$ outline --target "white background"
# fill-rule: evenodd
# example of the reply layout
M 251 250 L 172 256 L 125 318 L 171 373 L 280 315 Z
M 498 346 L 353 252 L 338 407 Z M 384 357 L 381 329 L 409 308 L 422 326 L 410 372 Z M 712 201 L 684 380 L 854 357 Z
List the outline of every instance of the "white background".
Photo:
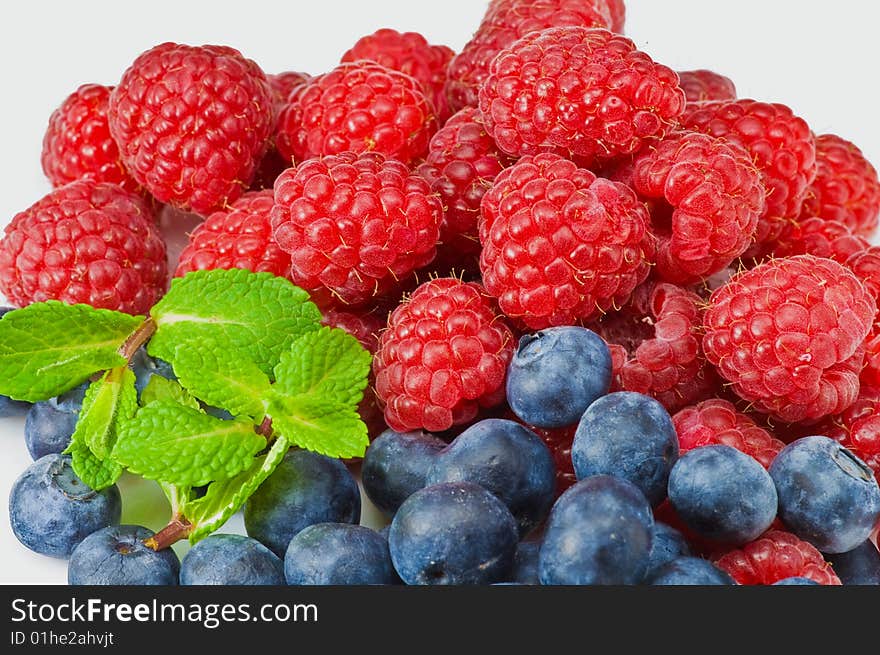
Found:
M 431 41 L 460 49 L 476 27 L 487 3 L 480 0 L 321 0 L 184 2 L 163 0 L 134 3 L 102 1 L 12 3 L 5 8 L 0 27 L 0 79 L 3 83 L 0 121 L 0 227 L 50 190 L 39 165 L 42 136 L 50 113 L 78 85 L 89 82 L 114 85 L 129 63 L 142 51 L 162 41 L 227 44 L 236 47 L 270 73 L 299 69 L 316 75 L 332 67 L 357 38 L 381 27 L 420 31 Z M 740 96 L 787 103 L 818 133 L 834 132 L 857 143 L 871 160 L 880 165 L 880 110 L 877 71 L 876 28 L 879 9 L 860 0 L 838 0 L 832 3 L 794 0 L 628 0 L 627 34 L 654 58 L 676 69 L 712 68 L 736 81 Z M 6 502 L 11 483 L 30 462 L 22 437 L 22 419 L 0 420 L 0 583 L 65 583 L 66 563 L 34 554 L 19 545 L 9 529 Z M 166 518 L 163 497 L 152 484 L 125 478 L 123 520 L 159 528 Z M 225 530 L 242 530 L 237 517 Z M 368 512 L 365 521 L 373 524 L 377 518 Z

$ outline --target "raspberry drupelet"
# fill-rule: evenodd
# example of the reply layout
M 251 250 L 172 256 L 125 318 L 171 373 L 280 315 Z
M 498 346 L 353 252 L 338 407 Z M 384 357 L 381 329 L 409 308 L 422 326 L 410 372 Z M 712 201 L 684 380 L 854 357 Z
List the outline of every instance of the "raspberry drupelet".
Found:
M 816 548 L 791 533 L 780 530 L 770 530 L 758 539 L 738 549 L 728 552 L 716 560 L 715 564 L 728 573 L 741 585 L 770 585 L 788 577 L 806 577 L 824 585 L 841 585 L 840 580 L 830 565 Z
M 715 101 L 737 100 L 737 92 L 734 82 L 727 77 L 707 69 L 698 69 L 689 71 L 678 71 L 681 86 L 685 93 L 688 103 Z
M 858 398 L 847 410 L 822 422 L 815 431 L 835 439 L 868 465 L 880 483 L 880 387 L 863 384 Z
M 283 108 L 293 90 L 313 79 L 309 74 L 296 71 L 287 71 L 282 73 L 266 75 L 267 77 L 276 107 L 279 111 Z
M 786 225 L 772 249 L 773 257 L 786 257 L 803 254 L 808 254 L 832 259 L 844 264 L 852 257 L 869 249 L 871 244 L 863 237 L 853 233 L 847 225 L 841 222 L 813 217 L 799 222 L 793 222 Z

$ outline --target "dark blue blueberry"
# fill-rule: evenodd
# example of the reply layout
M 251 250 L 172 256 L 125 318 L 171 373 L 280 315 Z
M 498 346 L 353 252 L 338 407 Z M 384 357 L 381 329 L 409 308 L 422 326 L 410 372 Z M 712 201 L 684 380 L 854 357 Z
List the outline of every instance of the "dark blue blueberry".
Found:
M 12 486 L 9 499 L 9 513 L 12 530 L 21 543 L 33 551 L 54 557 L 66 558 L 82 540 L 95 531 L 119 522 L 121 513 L 121 498 L 118 488 L 114 485 L 98 492 L 91 489 L 80 480 L 73 471 L 70 457 L 65 455 L 49 454 L 32 463 Z
M 390 526 L 390 523 L 384 526 L 380 529 L 378 530 L 378 534 L 387 540 L 389 536 L 391 524 Z
M 122 525 L 108 527 L 93 533 L 84 539 L 72 553 L 68 566 L 68 583 L 72 585 L 118 585 L 131 586 L 154 585 L 177 585 L 180 568 L 178 556 L 169 548 L 156 552 L 142 543 L 155 533 L 142 526 Z
M 662 567 L 672 561 L 681 557 L 691 557 L 691 550 L 684 536 L 677 530 L 660 521 L 655 521 L 648 567 L 645 577 L 649 580 Z
M 340 523 L 320 523 L 306 528 L 296 534 L 290 542 L 284 560 L 284 576 L 288 585 L 382 585 L 399 584 L 400 580 L 395 571 L 390 556 L 388 541 L 376 532 L 363 526 Z
M 607 392 L 611 384 L 612 368 L 610 351 L 604 340 L 592 331 L 578 327 L 557 327 L 543 330 L 521 338 L 516 352 L 510 364 L 506 385 L 507 398 L 512 411 L 526 423 L 543 428 L 558 428 L 575 424 L 589 405 Z
M 144 348 L 140 347 L 132 357 L 129 365 L 135 375 L 135 385 L 139 397 L 153 375 L 158 375 L 169 380 L 176 380 L 172 366 L 166 361 L 149 356 Z
M 880 585 L 880 552 L 869 539 L 854 549 L 844 553 L 827 555 L 827 558 L 843 585 Z
M 392 516 L 400 506 L 411 494 L 425 486 L 425 477 L 436 454 L 446 447 L 447 443 L 428 433 L 419 431 L 415 432 L 399 433 L 392 430 L 386 430 L 375 439 L 368 447 L 363 460 L 361 470 L 361 477 L 365 492 L 375 506 L 388 516 Z
M 557 500 L 550 514 L 539 555 L 539 576 L 543 585 L 605 585 L 638 584 L 643 578 L 648 566 L 653 528 L 653 518 L 650 506 L 641 491 L 629 482 L 609 476 L 596 476 L 580 481 L 571 487 Z
M 512 570 L 509 576 L 510 579 L 508 583 L 527 585 L 540 585 L 538 561 L 539 563 L 540 542 L 534 541 L 525 541 L 518 544 L 516 551 Z
M 880 517 L 880 489 L 870 468 L 852 453 L 832 439 L 821 436 L 810 436 L 798 440 L 785 447 L 776 457 L 769 468 L 779 496 L 779 517 L 791 531 L 824 553 L 842 553 L 853 549 L 866 540 Z
M 809 578 L 795 576 L 782 579 L 772 584 L 772 586 L 819 586 L 821 584 Z
M 743 544 L 758 538 L 770 525 L 777 514 L 777 494 L 772 480 L 767 472 L 755 459 L 729 446 L 713 445 L 692 449 L 681 457 L 671 471 L 668 488 L 669 499 L 679 516 L 690 529 L 708 539 L 729 544 Z
M 88 384 L 83 384 L 55 398 L 33 404 L 28 412 L 25 422 L 25 442 L 32 459 L 36 460 L 48 454 L 57 454 L 63 452 L 69 444 L 79 416 Z
M 476 484 L 462 482 L 434 485 L 417 491 L 404 502 L 393 519 L 389 537 L 391 556 L 396 570 L 405 583 L 411 585 L 443 585 L 486 584 L 506 580 L 512 567 L 518 539 L 517 523 L 507 507 L 494 495 Z
M 254 539 L 236 534 L 213 534 L 197 543 L 183 558 L 180 568 L 180 585 L 284 585 L 283 561 L 262 544 Z
M 651 397 L 631 392 L 616 392 L 597 399 L 583 414 L 575 434 L 572 449 L 572 460 L 577 478 L 582 479 L 595 475 L 611 475 L 628 481 L 640 488 L 652 505 L 656 506 L 665 498 L 669 474 L 679 455 L 678 438 L 670 415 L 662 405 Z
M 23 401 L 16 401 L 6 396 L 0 395 L 0 418 L 5 418 L 19 416 L 26 414 L 32 406 L 31 404 Z
M 701 558 L 685 556 L 677 558 L 659 568 L 649 579 L 649 584 L 657 586 L 692 585 L 706 586 L 715 585 L 735 585 L 736 583 L 730 575 L 707 560 Z
M 434 457 L 425 479 L 426 486 L 447 482 L 470 482 L 478 484 L 496 495 L 505 503 L 517 520 L 521 536 L 525 535 L 544 520 L 555 498 L 556 470 L 552 454 L 544 442 L 535 433 L 516 422 L 502 419 L 486 419 L 471 426 L 454 439 L 450 445 Z
M 360 492 L 352 475 L 341 461 L 304 450 L 295 450 L 290 452 L 276 469 L 249 499 L 244 509 L 244 520 L 248 535 L 263 543 L 279 557 L 283 557 L 291 538 L 302 529 L 310 525 L 326 522 L 359 524 L 361 509 Z

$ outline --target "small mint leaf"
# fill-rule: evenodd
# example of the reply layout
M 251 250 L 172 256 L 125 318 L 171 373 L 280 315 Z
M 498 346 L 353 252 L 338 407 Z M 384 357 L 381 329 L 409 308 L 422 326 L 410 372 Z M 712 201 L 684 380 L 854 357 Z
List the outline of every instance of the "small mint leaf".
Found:
M 176 517 L 182 514 L 183 508 L 192 499 L 192 488 L 187 486 L 180 486 L 163 482 L 157 482 L 170 503 L 172 517 Z
M 198 410 L 202 409 L 198 400 L 191 395 L 177 382 L 173 380 L 169 380 L 159 375 L 152 375 L 141 393 L 140 403 L 142 407 L 157 401 L 163 400 L 172 401 L 177 403 Z
M 98 459 L 105 460 L 110 456 L 117 438 L 117 431 L 120 423 L 132 419 L 137 409 L 137 393 L 135 387 L 135 375 L 126 365 L 108 370 L 98 381 L 92 383 L 86 391 L 81 411 L 72 438 L 73 442 L 85 444 Z
M 356 410 L 350 406 L 333 401 L 310 396 L 296 397 L 287 397 L 275 395 L 270 403 L 269 412 L 272 419 L 273 431 L 276 435 L 281 435 L 295 445 L 333 458 L 358 458 L 363 456 L 369 441 L 366 427 Z
M 84 442 L 72 441 L 65 452 L 71 455 L 73 470 L 82 481 L 94 490 L 99 491 L 114 484 L 122 474 L 123 470 L 121 466 L 111 459 L 103 460 L 98 458 Z

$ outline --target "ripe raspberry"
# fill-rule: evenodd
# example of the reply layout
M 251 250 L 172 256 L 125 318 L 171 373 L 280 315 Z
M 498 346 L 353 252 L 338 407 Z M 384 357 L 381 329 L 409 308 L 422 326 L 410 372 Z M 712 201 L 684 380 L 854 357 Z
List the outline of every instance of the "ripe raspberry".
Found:
M 623 33 L 625 24 L 626 12 L 624 0 L 607 0 L 607 2 L 611 18 L 611 28 L 614 32 Z
M 685 93 L 688 103 L 714 101 L 728 101 L 737 99 L 737 92 L 734 82 L 727 77 L 709 70 L 700 69 L 689 71 L 679 71 L 680 84 Z
M 380 337 L 379 349 L 373 361 L 377 394 L 385 407 L 385 418 L 391 428 L 400 431 L 424 429 L 430 432 L 437 432 L 471 421 L 481 408 L 499 405 L 504 400 L 506 371 L 515 349 L 513 334 L 499 317 L 483 289 L 477 283 L 465 283 L 453 278 L 439 278 L 421 285 L 407 301 L 392 312 L 388 328 Z
M 482 251 L 480 265 L 486 290 L 498 299 L 502 312 L 534 330 L 586 321 L 609 308 L 622 305 L 638 285 L 647 277 L 654 252 L 653 238 L 647 229 L 649 218 L 647 211 L 631 190 L 622 184 L 603 179 L 555 154 L 546 153 L 533 157 L 527 157 L 501 172 L 481 203 L 482 218 L 479 228 Z
M 298 87 L 310 81 L 313 78 L 307 73 L 292 71 L 288 71 L 277 74 L 273 74 L 267 75 L 267 78 L 276 108 L 279 112 L 285 106 L 292 91 Z
M 730 574 L 740 585 L 769 585 L 789 577 L 807 577 L 823 585 L 841 585 L 840 580 L 829 564 L 815 547 L 788 532 L 780 530 L 770 530 L 756 540 L 738 549 L 730 551 L 719 558 L 715 564 Z
M 213 213 L 192 233 L 189 243 L 181 254 L 175 276 L 182 276 L 191 271 L 202 270 L 239 268 L 257 272 L 269 272 L 280 277 L 286 277 L 290 270 L 290 256 L 279 248 L 273 240 L 270 219 L 270 212 L 274 204 L 273 191 L 247 192 L 228 208 Z
M 0 244 L 0 289 L 10 301 L 19 306 L 53 299 L 72 304 L 79 303 L 134 314 L 145 314 L 164 292 L 166 284 L 165 246 L 152 214 L 140 197 L 114 184 L 82 180 L 58 188 L 12 219 Z
M 159 200 L 204 215 L 235 201 L 247 188 L 266 149 L 274 122 L 273 98 L 266 76 L 254 62 L 245 58 L 235 49 L 223 46 L 192 46 L 164 43 L 141 54 L 126 72 L 110 97 L 108 114 L 111 134 L 119 145 L 123 161 L 133 177 Z
M 556 495 L 560 495 L 578 481 L 574 469 L 571 453 L 574 436 L 577 429 L 577 424 L 569 427 L 554 429 L 545 429 L 527 426 L 541 438 L 551 451 L 556 468 Z
M 452 110 L 456 111 L 468 106 L 476 107 L 478 103 L 478 91 L 489 75 L 490 64 L 497 54 L 520 38 L 532 32 L 554 27 L 575 26 L 610 28 L 614 20 L 607 0 L 494 0 L 473 37 L 452 60 L 449 65 L 446 92 Z M 623 13 L 620 0 L 612 0 L 615 16 L 622 30 Z
M 785 257 L 804 254 L 833 259 L 844 264 L 853 256 L 870 248 L 870 244 L 864 237 L 853 234 L 848 226 L 840 222 L 818 218 L 810 218 L 799 222 L 787 224 L 779 237 L 778 241 L 772 248 L 773 255 L 777 257 Z
M 473 273 L 478 271 L 478 261 L 481 248 L 477 229 L 482 199 L 499 173 L 512 163 L 511 159 L 499 151 L 492 138 L 487 134 L 478 110 L 469 106 L 456 114 L 433 136 L 426 161 L 416 169 L 431 185 L 432 191 L 440 196 L 444 211 L 437 258 L 431 267 L 438 272 L 461 271 Z
M 846 261 L 846 266 L 862 281 L 878 302 L 880 305 L 880 246 L 870 246 L 851 255 Z
M 835 135 L 818 135 L 816 142 L 818 173 L 808 190 L 801 214 L 805 218 L 816 216 L 846 224 L 856 234 L 869 237 L 876 229 L 880 212 L 880 181 L 876 170 L 857 146 Z
M 636 289 L 629 304 L 617 312 L 607 314 L 590 327 L 607 341 L 612 354 L 613 376 L 613 391 L 627 390 L 652 396 L 671 412 L 713 394 L 717 385 L 717 379 L 712 368 L 707 363 L 700 344 L 700 333 L 702 324 L 701 299 L 695 294 L 670 284 L 649 282 Z
M 445 122 L 451 114 L 444 90 L 448 65 L 455 53 L 451 48 L 443 45 L 431 45 L 421 34 L 414 32 L 401 33 L 392 29 L 384 28 L 359 39 L 352 48 L 342 55 L 341 63 L 353 62 L 361 60 L 371 60 L 390 69 L 399 71 L 413 77 L 422 85 L 427 96 L 432 101 L 437 117 L 441 124 Z
M 864 285 L 847 268 L 832 260 L 806 255 L 768 261 L 736 276 L 713 294 L 704 317 L 703 347 L 706 355 L 741 398 L 752 403 L 757 410 L 787 422 L 813 421 L 841 412 L 854 402 L 859 390 L 858 376 L 864 359 L 863 343 L 874 320 L 877 305 Z
M 581 157 L 589 164 L 597 159 L 635 153 L 642 145 L 664 137 L 684 110 L 685 97 L 678 85 L 678 76 L 670 69 L 655 63 L 629 39 L 605 30 L 580 27 L 559 27 L 530 34 L 503 50 L 491 64 L 490 73 L 479 93 L 480 107 L 488 130 L 502 150 L 513 155 L 527 155 L 549 150 Z
M 653 232 L 660 238 L 657 253 L 657 273 L 662 279 L 679 284 L 695 283 L 720 271 L 745 252 L 752 242 L 759 218 L 765 207 L 764 190 L 759 173 L 741 148 L 703 134 L 679 133 L 636 156 L 631 168 L 631 186 L 651 209 Z
M 326 289 L 346 304 L 363 304 L 390 291 L 408 274 L 426 265 L 434 258 L 443 208 L 427 182 L 398 161 L 387 159 L 377 153 L 359 154 L 349 153 L 308 160 L 282 174 L 275 183 L 275 205 L 271 212 L 271 221 L 276 241 L 280 248 L 292 256 L 291 280 L 310 292 Z
M 736 144 L 746 149 L 763 176 L 763 182 L 767 191 L 765 212 L 760 219 L 755 237 L 757 253 L 763 245 L 771 245 L 776 241 L 788 221 L 799 216 L 809 186 L 816 177 L 816 149 L 815 138 L 806 122 L 793 114 L 789 108 L 780 104 L 769 104 L 746 99 L 723 102 L 711 102 L 688 105 L 681 122 L 685 128 L 709 134 Z
M 860 380 L 861 384 L 876 388 L 880 388 L 880 320 L 874 324 L 871 332 L 865 342 L 865 363 L 860 376 Z
M 112 87 L 93 84 L 80 85 L 52 114 L 43 141 L 41 160 L 43 170 L 53 186 L 57 187 L 87 177 L 99 182 L 115 183 L 131 191 L 138 191 L 139 187 L 123 166 L 117 144 L 111 137 L 108 122 L 108 102 Z
M 680 452 L 684 453 L 695 448 L 710 445 L 726 445 L 737 449 L 755 459 L 767 469 L 785 444 L 758 425 L 748 416 L 738 411 L 732 403 L 722 399 L 710 399 L 693 406 L 684 408 L 672 417 L 679 440 Z
M 296 93 L 292 93 L 279 119 L 276 144 L 282 156 L 300 162 L 309 158 L 351 151 L 357 153 L 376 152 L 408 163 L 425 155 L 431 137 L 438 127 L 434 110 L 420 83 L 410 76 L 369 61 L 340 64 L 329 73 L 314 78 Z
M 852 452 L 871 468 L 880 483 L 880 388 L 863 385 L 855 403 L 842 413 L 823 421 L 814 431 L 835 439 Z

